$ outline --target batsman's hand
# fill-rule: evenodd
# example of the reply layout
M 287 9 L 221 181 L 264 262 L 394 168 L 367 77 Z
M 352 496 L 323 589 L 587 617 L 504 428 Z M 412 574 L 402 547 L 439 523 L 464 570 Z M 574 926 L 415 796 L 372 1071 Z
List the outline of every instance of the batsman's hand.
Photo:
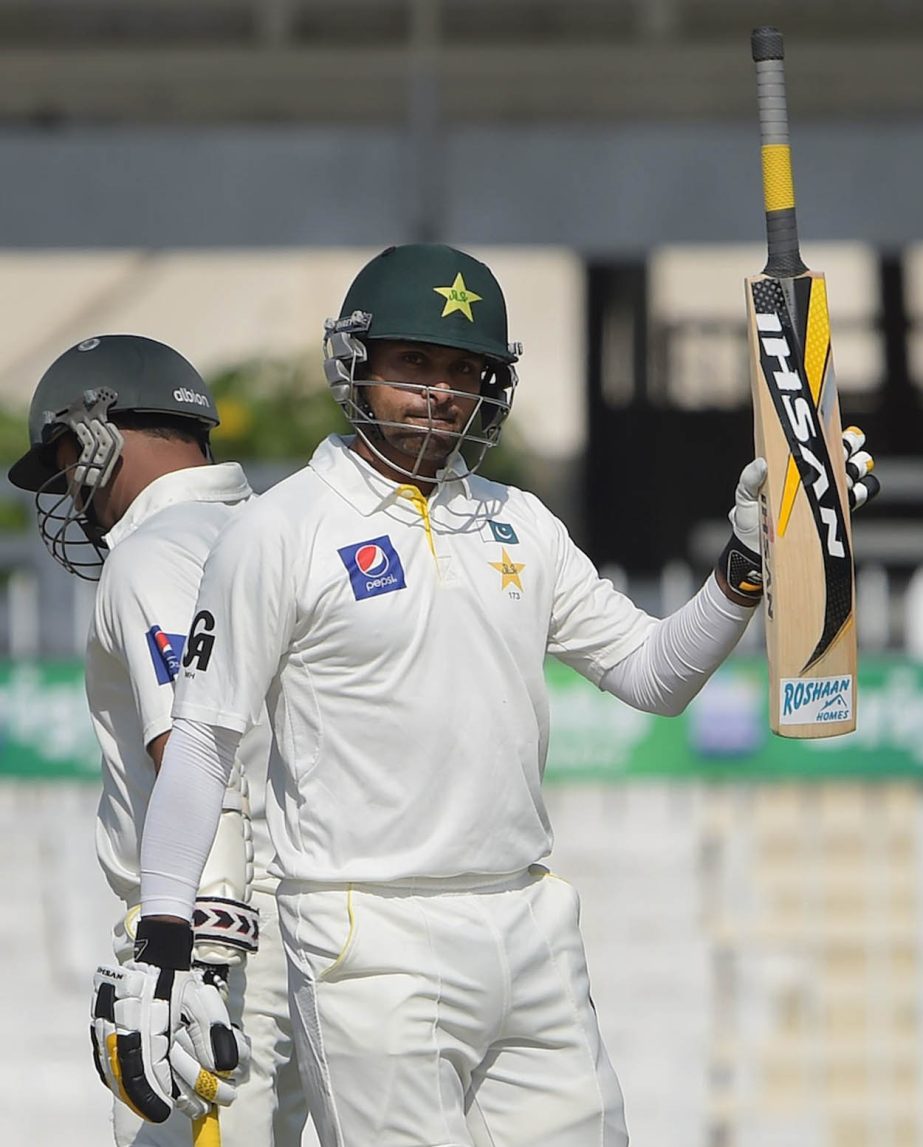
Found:
M 194 1120 L 204 1116 L 214 1104 L 229 1105 L 249 1070 L 249 1047 L 243 1035 L 232 1026 L 220 990 L 189 966 L 193 935 L 188 925 L 142 919 L 139 925 L 135 959 L 122 967 L 99 967 L 94 978 L 90 1031 L 95 1065 L 104 1084 L 143 1119 L 156 1123 L 164 1122 L 175 1108 Z
M 756 604 L 762 596 L 762 562 L 760 540 L 759 492 L 766 479 L 767 465 L 764 459 L 756 458 L 743 468 L 735 492 L 735 503 L 728 516 L 733 533 L 716 566 L 716 575 L 723 590 L 731 600 L 744 604 Z M 842 439 L 850 511 L 859 509 L 880 492 L 880 483 L 872 473 L 875 459 L 864 448 L 867 436 L 858 427 L 850 426 L 842 433 Z

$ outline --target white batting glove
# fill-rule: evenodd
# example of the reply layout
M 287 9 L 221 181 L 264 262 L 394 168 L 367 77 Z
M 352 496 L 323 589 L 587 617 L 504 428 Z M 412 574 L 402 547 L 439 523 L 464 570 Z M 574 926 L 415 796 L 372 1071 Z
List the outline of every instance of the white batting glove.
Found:
M 728 516 L 732 529 L 732 535 L 716 566 L 716 575 L 726 594 L 733 600 L 743 604 L 756 604 L 762 595 L 762 564 L 760 538 L 759 492 L 766 478 L 767 466 L 764 459 L 758 457 L 743 468 L 735 492 L 735 504 Z M 842 437 L 850 511 L 858 509 L 879 493 L 881 484 L 872 473 L 875 460 L 864 448 L 866 436 L 858 427 L 850 426 L 843 433 Z
M 733 533 L 743 545 L 756 554 L 760 554 L 760 520 L 758 500 L 759 492 L 766 478 L 767 472 L 767 462 L 762 458 L 756 458 L 742 469 L 735 492 L 735 504 L 728 516 Z
M 212 1104 L 227 1105 L 234 1100 L 237 1086 L 246 1077 L 249 1067 L 249 1046 L 241 1033 L 232 1027 L 219 989 L 204 980 L 201 972 L 188 970 L 193 936 L 188 925 L 142 919 L 139 923 L 136 956 L 144 956 L 121 967 L 100 967 L 95 975 L 90 1027 L 95 1066 L 105 1085 L 141 1117 L 156 1124 L 165 1121 L 175 1107 L 193 1120 L 207 1114 Z
M 743 468 L 735 492 L 735 504 L 728 516 L 733 532 L 716 565 L 716 577 L 724 592 L 731 600 L 744 605 L 757 605 L 763 594 L 762 561 L 760 549 L 760 518 L 758 501 L 759 491 L 766 479 L 767 465 L 764 459 L 758 457 Z

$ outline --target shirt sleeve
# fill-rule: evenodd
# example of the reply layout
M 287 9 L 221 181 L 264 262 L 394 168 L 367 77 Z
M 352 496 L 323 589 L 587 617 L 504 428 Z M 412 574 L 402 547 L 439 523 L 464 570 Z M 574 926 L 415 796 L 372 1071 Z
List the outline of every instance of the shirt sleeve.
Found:
M 609 581 L 601 578 L 590 560 L 572 541 L 563 523 L 546 511 L 548 542 L 554 567 L 553 597 L 547 651 L 598 685 L 608 670 L 626 657 L 643 642 L 656 620 L 634 604 L 627 596 L 617 591 Z
M 174 678 L 177 673 L 198 584 L 198 570 L 185 570 L 163 543 L 153 546 L 124 543 L 107 558 L 96 601 L 94 623 L 97 637 L 104 651 L 121 665 L 130 684 L 145 746 L 170 728 Z
M 220 535 L 207 560 L 178 680 L 172 715 L 243 732 L 259 721 L 265 698 L 290 643 L 296 611 L 292 549 L 293 525 L 263 499 L 240 513 Z

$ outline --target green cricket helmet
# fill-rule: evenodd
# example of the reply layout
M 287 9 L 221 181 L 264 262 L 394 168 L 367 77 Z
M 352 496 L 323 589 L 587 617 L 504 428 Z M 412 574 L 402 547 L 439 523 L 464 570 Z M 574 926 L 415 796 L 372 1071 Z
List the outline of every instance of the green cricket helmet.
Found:
M 475 258 L 450 246 L 435 244 L 391 246 L 372 259 L 359 273 L 348 290 L 338 318 L 325 323 L 325 373 L 333 395 L 356 430 L 377 454 L 378 423 L 365 396 L 365 389 L 377 383 L 363 378 L 368 343 L 378 340 L 427 343 L 454 348 L 483 356 L 486 362 L 478 402 L 465 428 L 457 434 L 456 453 L 464 446 L 469 470 L 477 469 L 488 449 L 498 443 L 502 426 L 509 413 L 518 379 L 514 366 L 521 352 L 521 345 L 508 340 L 506 303 L 500 286 L 489 268 Z M 423 445 L 415 466 L 406 472 L 415 478 L 423 456 Z
M 167 424 L 187 423 L 208 451 L 208 433 L 219 421 L 216 405 L 199 373 L 179 352 L 156 340 L 134 335 L 103 335 L 84 340 L 61 354 L 44 373 L 35 390 L 29 412 L 29 449 L 11 466 L 8 476 L 13 485 L 35 492 L 40 534 L 54 557 L 70 571 L 88 579 L 96 578 L 106 551 L 102 545 L 103 532 L 94 518 L 93 501 L 96 491 L 108 484 L 125 444 L 118 423 L 131 423 L 131 416 L 146 416 L 141 425 L 155 425 L 160 415 Z M 56 442 L 67 433 L 73 434 L 80 455 L 70 471 L 61 470 L 56 459 Z M 87 545 L 92 552 L 85 558 Z

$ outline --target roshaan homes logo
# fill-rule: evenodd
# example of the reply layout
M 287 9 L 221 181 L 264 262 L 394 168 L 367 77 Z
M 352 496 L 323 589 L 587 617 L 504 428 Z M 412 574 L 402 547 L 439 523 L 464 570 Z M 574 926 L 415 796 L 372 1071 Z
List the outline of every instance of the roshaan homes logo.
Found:
M 851 720 L 852 713 L 853 677 L 849 676 L 820 678 L 785 678 L 780 683 L 780 723 L 788 725 L 801 724 L 816 724 Z

